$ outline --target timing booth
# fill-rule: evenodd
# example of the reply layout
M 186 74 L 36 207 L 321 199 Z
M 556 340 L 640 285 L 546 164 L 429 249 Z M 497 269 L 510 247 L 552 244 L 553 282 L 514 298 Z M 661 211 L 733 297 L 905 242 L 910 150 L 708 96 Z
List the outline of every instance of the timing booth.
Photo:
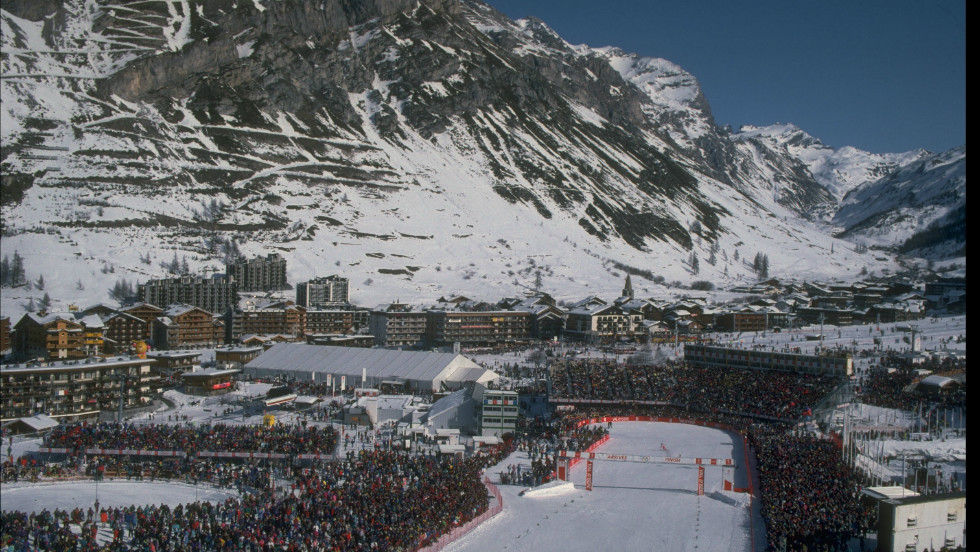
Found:
M 185 393 L 192 395 L 205 396 L 211 396 L 229 393 L 236 389 L 236 383 L 233 379 L 234 375 L 242 371 L 235 369 L 206 369 L 193 372 L 186 372 L 181 375 L 184 386 Z

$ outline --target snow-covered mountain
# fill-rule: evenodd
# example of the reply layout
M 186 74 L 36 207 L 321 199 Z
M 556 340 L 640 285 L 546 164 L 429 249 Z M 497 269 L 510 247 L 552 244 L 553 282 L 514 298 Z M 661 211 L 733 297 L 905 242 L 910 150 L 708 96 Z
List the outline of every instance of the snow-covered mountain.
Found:
M 849 192 L 862 184 L 874 181 L 893 173 L 902 167 L 925 157 L 930 153 L 921 149 L 908 152 L 892 154 L 876 154 L 863 151 L 850 146 L 835 148 L 826 145 L 792 124 L 776 124 L 764 127 L 743 126 L 735 136 L 737 140 L 755 143 L 778 154 L 787 154 L 803 162 L 813 177 L 831 193 L 838 202 Z
M 846 193 L 833 221 L 843 229 L 840 235 L 848 239 L 883 246 L 900 244 L 898 251 L 907 255 L 931 258 L 965 257 L 966 154 L 965 146 L 939 154 L 923 156 L 878 180 L 866 183 Z
M 167 275 L 161 265 L 174 257 L 187 258 L 192 271 L 223 270 L 222 256 L 237 249 L 247 256 L 275 251 L 287 257 L 291 282 L 336 272 L 352 279 L 354 300 L 365 304 L 463 293 L 491 299 L 538 287 L 568 297 L 617 292 L 629 272 L 639 293 L 657 293 L 664 283 L 708 280 L 721 284 L 757 277 L 745 261 L 761 251 L 769 254 L 771 274 L 801 278 L 854 277 L 861 268 L 882 272 L 896 269 L 892 254 L 859 252 L 828 222 L 847 192 L 925 156 L 922 152 L 877 157 L 847 148 L 833 151 L 798 130 L 745 129 L 736 134 L 716 125 L 695 77 L 668 61 L 567 43 L 538 19 L 512 21 L 483 3 L 457 0 L 191 1 L 112 2 L 99 0 L 10 1 L 2 7 L 2 215 L 4 252 L 20 251 L 30 278 L 42 273 L 57 302 L 87 292 L 94 300 L 117 279 L 142 280 Z M 4 311 L 16 310 L 30 291 L 4 289 Z
M 773 125 L 766 127 L 743 127 L 736 136 L 738 140 L 752 142 L 758 147 L 789 155 L 804 162 L 809 173 L 836 198 L 830 210 L 819 214 L 837 228 L 836 235 L 864 245 L 893 250 L 906 255 L 937 259 L 965 256 L 966 146 L 935 154 L 922 149 L 898 154 L 874 154 L 849 147 L 836 149 L 826 146 L 794 125 Z

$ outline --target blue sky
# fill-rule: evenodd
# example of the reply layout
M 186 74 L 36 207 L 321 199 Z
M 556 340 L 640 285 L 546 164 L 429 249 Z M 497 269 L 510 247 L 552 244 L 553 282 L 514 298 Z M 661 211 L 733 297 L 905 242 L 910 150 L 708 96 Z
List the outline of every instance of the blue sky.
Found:
M 809 1 L 761 0 L 687 0 L 660 3 L 613 0 L 488 0 L 489 4 L 514 19 L 532 15 L 542 19 L 568 42 L 596 47 L 613 46 L 645 56 L 665 58 L 696 76 L 719 124 L 733 127 L 791 122 L 829 146 L 850 146 L 876 153 L 898 153 L 921 147 L 936 153 L 965 144 L 965 0 L 912 1 L 908 0 Z

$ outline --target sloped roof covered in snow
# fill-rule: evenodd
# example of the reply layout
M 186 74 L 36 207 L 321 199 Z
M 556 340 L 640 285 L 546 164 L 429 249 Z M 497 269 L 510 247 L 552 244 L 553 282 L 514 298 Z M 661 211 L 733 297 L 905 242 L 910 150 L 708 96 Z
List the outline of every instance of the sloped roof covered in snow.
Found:
M 957 382 L 950 378 L 938 375 L 930 375 L 920 380 L 920 385 L 935 388 L 945 388 L 951 385 L 957 384 Z
M 435 417 L 448 410 L 458 407 L 471 397 L 471 391 L 464 388 L 453 392 L 441 398 L 431 405 L 428 414 L 430 418 Z
M 18 420 L 36 431 L 40 431 L 56 427 L 60 423 L 55 419 L 43 414 L 38 414 L 33 416 L 21 418 Z

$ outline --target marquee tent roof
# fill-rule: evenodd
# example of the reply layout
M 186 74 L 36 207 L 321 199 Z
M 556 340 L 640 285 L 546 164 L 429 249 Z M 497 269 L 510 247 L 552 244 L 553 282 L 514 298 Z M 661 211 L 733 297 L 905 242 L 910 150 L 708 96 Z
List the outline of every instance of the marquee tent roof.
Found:
M 271 373 L 284 373 L 300 379 L 313 379 L 323 381 L 327 374 L 347 377 L 352 388 L 366 370 L 368 384 L 377 384 L 386 380 L 402 380 L 437 389 L 442 381 L 452 388 L 464 382 L 484 382 L 498 378 L 496 374 L 483 368 L 461 355 L 453 353 L 425 352 L 284 343 L 274 346 L 245 365 L 244 371 L 255 376 L 262 376 Z

